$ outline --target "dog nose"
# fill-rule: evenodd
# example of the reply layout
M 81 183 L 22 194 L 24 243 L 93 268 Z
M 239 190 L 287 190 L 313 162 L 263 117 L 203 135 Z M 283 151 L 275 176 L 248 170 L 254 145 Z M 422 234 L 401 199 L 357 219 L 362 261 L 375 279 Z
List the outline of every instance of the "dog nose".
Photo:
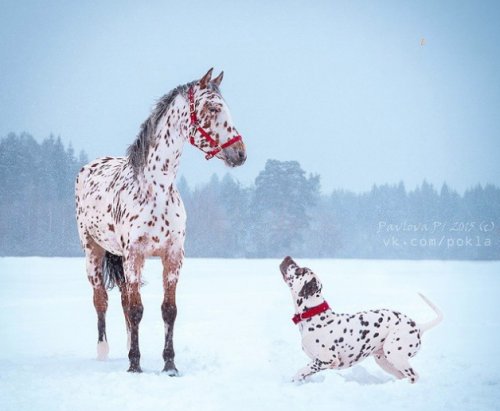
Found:
M 283 260 L 280 265 L 280 271 L 281 271 L 284 276 L 286 272 L 286 271 L 291 264 L 294 263 L 292 258 L 290 256 L 286 256 Z

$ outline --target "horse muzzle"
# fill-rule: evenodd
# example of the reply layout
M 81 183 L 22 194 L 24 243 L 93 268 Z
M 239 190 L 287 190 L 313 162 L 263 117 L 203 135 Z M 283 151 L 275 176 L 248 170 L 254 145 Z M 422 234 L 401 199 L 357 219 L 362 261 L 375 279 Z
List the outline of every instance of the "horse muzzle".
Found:
M 222 150 L 224 157 L 225 164 L 231 167 L 236 167 L 240 166 L 244 164 L 247 158 L 244 144 L 240 141 Z

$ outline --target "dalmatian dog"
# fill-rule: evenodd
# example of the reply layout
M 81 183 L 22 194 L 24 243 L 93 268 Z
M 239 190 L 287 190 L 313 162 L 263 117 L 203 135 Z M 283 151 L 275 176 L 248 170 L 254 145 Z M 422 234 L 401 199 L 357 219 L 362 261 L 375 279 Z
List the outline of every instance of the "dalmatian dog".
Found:
M 295 307 L 296 315 L 291 319 L 298 325 L 302 338 L 302 348 L 312 361 L 306 366 L 298 371 L 293 380 L 298 382 L 324 369 L 344 369 L 350 367 L 371 355 L 380 367 L 398 379 L 407 378 L 412 384 L 418 380 L 418 375 L 409 363 L 409 359 L 415 356 L 420 348 L 422 334 L 442 321 L 443 316 L 440 310 L 424 296 L 420 295 L 436 314 L 436 318 L 427 323 L 418 324 L 407 316 L 399 312 L 387 309 L 381 309 L 365 311 L 354 314 L 337 314 L 331 310 L 322 295 L 322 285 L 316 274 L 309 268 L 301 267 L 290 257 L 286 257 L 280 265 L 280 271 L 291 292 Z

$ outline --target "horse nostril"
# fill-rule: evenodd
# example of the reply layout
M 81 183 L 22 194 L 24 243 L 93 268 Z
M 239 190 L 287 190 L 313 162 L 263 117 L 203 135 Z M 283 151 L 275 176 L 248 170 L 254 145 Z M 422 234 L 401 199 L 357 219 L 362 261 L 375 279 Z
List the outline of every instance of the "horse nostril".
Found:
M 239 152 L 238 150 L 238 155 L 240 160 L 244 159 L 245 158 L 245 154 L 241 149 Z

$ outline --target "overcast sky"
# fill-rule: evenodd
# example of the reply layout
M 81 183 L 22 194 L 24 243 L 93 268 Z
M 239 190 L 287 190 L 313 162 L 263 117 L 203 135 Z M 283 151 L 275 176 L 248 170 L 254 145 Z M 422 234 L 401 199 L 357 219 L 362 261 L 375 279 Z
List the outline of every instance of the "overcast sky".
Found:
M 123 155 L 157 99 L 177 85 L 197 79 L 211 67 L 226 71 L 221 92 L 231 108 L 232 116 L 248 147 L 248 160 L 244 166 L 230 172 L 243 183 L 252 183 L 267 159 L 298 160 L 306 171 L 320 174 L 324 193 L 336 188 L 367 190 L 375 183 L 394 183 L 403 180 L 409 189 L 426 179 L 439 187 L 445 181 L 460 191 L 477 183 L 500 183 L 500 4 L 493 1 L 235 1 L 92 1 L 2 1 L 0 8 L 0 133 L 28 131 L 40 140 L 52 133 L 73 144 L 76 151 L 85 150 L 91 158 L 107 155 Z M 180 170 L 192 185 L 208 180 L 213 171 L 222 175 L 227 169 L 216 159 L 207 162 L 199 151 L 186 144 Z

